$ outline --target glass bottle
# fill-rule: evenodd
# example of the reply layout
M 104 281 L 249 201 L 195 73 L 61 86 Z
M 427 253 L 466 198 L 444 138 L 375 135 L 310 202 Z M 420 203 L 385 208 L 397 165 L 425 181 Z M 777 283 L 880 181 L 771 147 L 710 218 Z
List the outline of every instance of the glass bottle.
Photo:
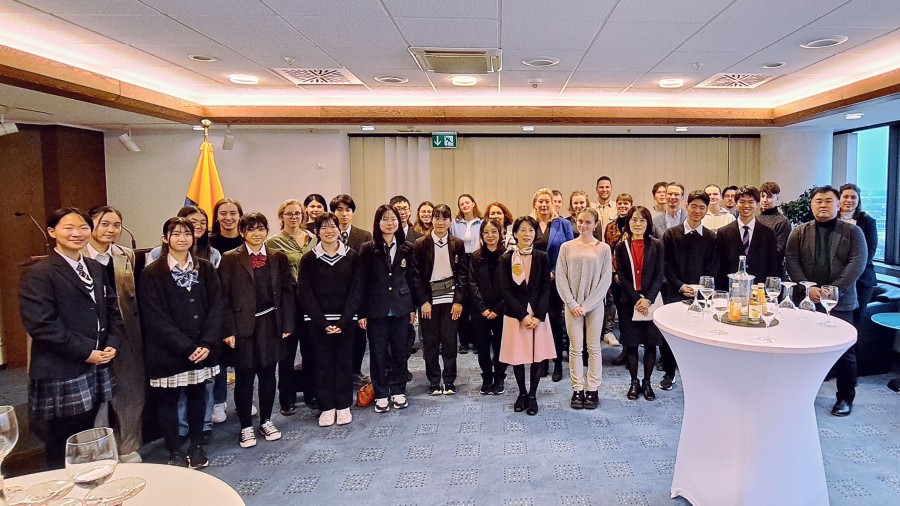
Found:
M 758 286 L 754 285 L 750 297 L 748 307 L 748 319 L 752 322 L 756 322 L 760 321 L 762 306 L 762 300 L 760 299 Z
M 732 282 L 729 294 L 728 311 L 728 319 L 732 321 L 738 321 L 741 319 L 743 304 L 740 294 L 739 285 L 737 282 Z
M 735 273 L 728 275 L 730 285 L 738 283 L 737 293 L 741 300 L 742 306 L 742 316 L 747 316 L 751 291 L 755 278 L 746 271 L 746 256 L 740 255 L 738 269 Z

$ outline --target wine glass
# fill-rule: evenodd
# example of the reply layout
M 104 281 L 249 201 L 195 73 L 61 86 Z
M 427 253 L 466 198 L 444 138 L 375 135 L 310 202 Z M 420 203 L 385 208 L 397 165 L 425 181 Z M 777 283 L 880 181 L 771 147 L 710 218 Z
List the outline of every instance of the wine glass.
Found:
M 728 308 L 728 292 L 724 291 L 715 291 L 712 296 L 711 301 L 711 309 L 712 311 L 719 321 L 721 326 L 724 328 L 725 324 L 722 320 Z M 709 332 L 716 335 L 724 335 L 728 332 L 717 327 L 709 331 Z
M 775 302 L 767 301 L 761 305 L 760 316 L 765 323 L 766 333 L 763 341 L 770 342 L 777 340 L 770 336 L 769 327 L 771 323 L 775 318 L 778 312 L 778 306 Z
M 694 292 L 694 298 L 693 302 L 689 305 L 688 309 L 688 313 L 690 316 L 702 318 L 704 308 L 699 301 L 698 297 L 701 289 L 701 285 L 690 285 Z
M 69 437 L 66 442 L 65 457 L 65 468 L 70 479 L 79 487 L 90 490 L 104 483 L 112 476 L 118 462 L 118 454 L 116 441 L 111 428 L 105 427 L 85 430 Z
M 2 473 L 2 464 L 5 457 L 10 454 L 18 441 L 19 433 L 17 420 L 14 407 L 8 406 L 0 406 L 0 504 L 5 504 L 4 481 Z
M 792 299 L 793 298 L 792 289 L 797 283 L 789 281 L 783 281 L 782 284 L 784 288 L 785 292 L 785 297 L 779 305 L 780 309 L 788 309 L 793 310 L 797 309 Z
M 829 327 L 834 327 L 836 326 L 830 315 L 830 311 L 837 305 L 839 297 L 839 291 L 838 287 L 831 285 L 823 285 L 820 289 L 820 303 L 825 309 L 828 316 L 826 321 L 818 323 L 820 326 Z
M 799 305 L 800 310 L 815 312 L 816 310 L 815 305 L 810 297 L 810 289 L 815 286 L 816 286 L 816 282 L 806 281 L 801 281 L 800 284 L 804 286 L 806 291 L 806 295 Z
M 767 298 L 777 303 L 778 301 L 777 299 L 782 290 L 782 280 L 778 277 L 767 277 L 765 281 L 764 287 Z
M 700 289 L 700 293 L 704 300 L 704 312 L 709 312 L 709 300 L 711 296 L 715 293 L 715 282 L 714 277 L 710 276 L 701 276 L 699 281 Z

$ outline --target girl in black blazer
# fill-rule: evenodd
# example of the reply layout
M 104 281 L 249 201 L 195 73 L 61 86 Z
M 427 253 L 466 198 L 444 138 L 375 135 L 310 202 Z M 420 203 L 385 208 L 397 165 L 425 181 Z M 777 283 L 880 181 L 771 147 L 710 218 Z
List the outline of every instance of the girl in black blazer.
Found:
M 349 409 L 353 399 L 353 371 L 352 362 L 357 313 L 361 300 L 361 276 L 358 254 L 340 241 L 339 219 L 332 213 L 323 213 L 316 221 L 316 233 L 320 241 L 314 249 L 304 254 L 301 260 L 298 301 L 308 323 L 308 337 L 311 341 L 317 363 L 315 368 L 317 396 L 320 410 L 319 425 L 324 426 L 349 424 L 353 419 Z
M 877 283 L 873 260 L 878 246 L 878 240 L 877 225 L 875 219 L 862 210 L 860 189 L 856 184 L 849 183 L 840 187 L 840 213 L 839 218 L 843 221 L 854 224 L 861 228 L 865 236 L 867 248 L 867 257 L 865 269 L 857 281 L 856 286 L 858 301 L 858 307 L 854 311 L 854 320 L 858 322 L 863 314 Z
M 112 381 L 108 365 L 116 355 L 123 330 L 115 291 L 101 264 L 82 255 L 79 250 L 87 245 L 94 225 L 85 212 L 77 208 L 63 208 L 53 213 L 47 221 L 47 233 L 56 240 L 56 246 L 46 258 L 26 268 L 22 275 L 19 296 L 21 321 L 32 340 L 29 374 L 31 381 L 28 400 L 30 415 L 49 424 L 45 440 L 47 466 L 52 469 L 64 467 L 65 440 L 73 434 L 92 427 L 99 407 L 112 399 Z
M 433 208 L 431 233 L 418 239 L 415 246 L 415 258 L 419 276 L 418 302 L 421 312 L 421 325 L 424 341 L 423 353 L 429 385 L 428 391 L 430 395 L 452 395 L 456 393 L 455 381 L 457 377 L 456 361 L 457 357 L 456 336 L 467 288 L 468 265 L 462 260 L 466 258 L 463 241 L 448 234 L 452 216 L 450 208 L 444 204 L 439 204 Z M 444 370 L 442 374 L 439 356 L 443 359 Z
M 144 325 L 144 352 L 145 368 L 155 397 L 158 420 L 169 454 L 168 464 L 199 468 L 208 466 L 208 460 L 201 446 L 207 400 L 206 385 L 219 371 L 218 358 L 222 334 L 222 311 L 223 307 L 219 277 L 211 263 L 190 254 L 194 239 L 194 226 L 185 218 L 174 217 L 167 220 L 163 226 L 162 255 L 142 271 L 139 292 L 140 309 Z M 187 402 L 190 447 L 186 460 L 179 440 L 178 399 L 180 390 L 184 392 Z
M 469 293 L 472 309 L 475 344 L 478 354 L 478 360 L 482 373 L 483 383 L 480 391 L 484 395 L 499 395 L 505 392 L 504 383 L 507 365 L 499 360 L 503 321 L 503 301 L 500 289 L 500 258 L 505 250 L 502 240 L 504 228 L 500 221 L 493 219 L 486 219 L 481 223 L 480 232 L 482 246 L 470 255 L 469 286 Z M 493 348 L 493 360 L 491 355 Z
M 628 398 L 634 400 L 642 393 L 647 400 L 655 400 L 655 394 L 651 387 L 650 378 L 656 362 L 656 346 L 662 344 L 662 336 L 652 321 L 632 321 L 636 312 L 647 315 L 651 304 L 660 292 L 664 278 L 664 269 L 662 243 L 651 236 L 652 226 L 652 216 L 649 210 L 641 206 L 635 206 L 628 212 L 623 238 L 616 244 L 615 251 L 617 277 L 622 290 L 620 297 L 620 311 L 621 342 L 625 348 L 627 368 L 631 376 L 631 385 L 627 393 Z M 638 349 L 639 345 L 644 345 L 643 367 L 643 381 L 639 383 L 637 377 Z
M 268 442 L 281 439 L 281 432 L 271 421 L 276 389 L 276 367 L 285 353 L 284 338 L 293 333 L 295 306 L 293 281 L 286 254 L 265 248 L 268 226 L 266 217 L 260 213 L 250 213 L 242 216 L 239 222 L 239 230 L 245 245 L 225 253 L 219 268 L 224 305 L 224 342 L 229 348 L 230 362 L 235 368 L 235 404 L 241 427 L 239 443 L 242 448 L 256 446 L 256 436 L 252 423 L 251 413 L 255 378 L 259 378 L 259 430 Z
M 412 244 L 405 242 L 405 236 L 400 224 L 400 213 L 391 205 L 381 205 L 375 212 L 373 228 L 376 232 L 373 240 L 363 244 L 360 249 L 360 263 L 363 279 L 363 301 L 358 325 L 369 333 L 370 373 L 374 389 L 375 403 L 375 413 L 387 412 L 390 408 L 401 409 L 408 407 L 406 392 L 409 324 L 415 319 L 415 285 L 416 281 L 415 264 Z

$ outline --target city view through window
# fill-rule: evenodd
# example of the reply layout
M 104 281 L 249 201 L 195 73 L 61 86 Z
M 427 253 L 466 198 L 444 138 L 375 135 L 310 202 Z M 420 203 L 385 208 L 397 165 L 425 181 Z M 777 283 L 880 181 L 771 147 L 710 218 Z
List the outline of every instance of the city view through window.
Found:
M 878 246 L 875 257 L 876 260 L 884 260 L 884 254 L 887 208 L 888 139 L 889 126 L 858 131 L 857 176 L 857 184 L 861 190 L 862 209 L 876 220 L 878 235 Z

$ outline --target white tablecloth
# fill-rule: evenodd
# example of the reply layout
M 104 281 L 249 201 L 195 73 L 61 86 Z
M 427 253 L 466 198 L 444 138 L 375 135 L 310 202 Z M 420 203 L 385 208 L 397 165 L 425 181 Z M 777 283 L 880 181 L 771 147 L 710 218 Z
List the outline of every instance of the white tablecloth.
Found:
M 128 477 L 140 477 L 147 481 L 146 487 L 134 498 L 125 502 L 126 506 L 165 506 L 188 505 L 243 506 L 244 502 L 236 491 L 224 482 L 202 471 L 166 465 L 141 463 L 137 464 L 118 464 L 112 479 Z M 30 485 L 46 481 L 68 478 L 64 470 L 54 470 L 17 477 L 6 480 L 6 487 L 17 486 L 24 488 Z M 87 492 L 76 487 L 68 496 L 83 497 Z
M 708 315 L 702 320 L 688 315 L 684 303 L 665 305 L 654 313 L 654 320 L 666 338 L 677 360 L 684 388 L 684 415 L 671 491 L 672 497 L 682 496 L 695 506 L 780 505 L 828 505 L 828 496 L 814 407 L 814 401 L 825 375 L 845 350 L 857 341 L 854 326 L 833 317 L 836 327 L 822 327 L 817 324 L 826 319 L 824 314 L 788 310 L 779 315 L 780 324 L 769 330 L 778 341 L 766 342 L 755 339 L 764 335 L 764 329 L 722 326 Z M 718 326 L 729 333 L 721 336 L 708 332 Z

